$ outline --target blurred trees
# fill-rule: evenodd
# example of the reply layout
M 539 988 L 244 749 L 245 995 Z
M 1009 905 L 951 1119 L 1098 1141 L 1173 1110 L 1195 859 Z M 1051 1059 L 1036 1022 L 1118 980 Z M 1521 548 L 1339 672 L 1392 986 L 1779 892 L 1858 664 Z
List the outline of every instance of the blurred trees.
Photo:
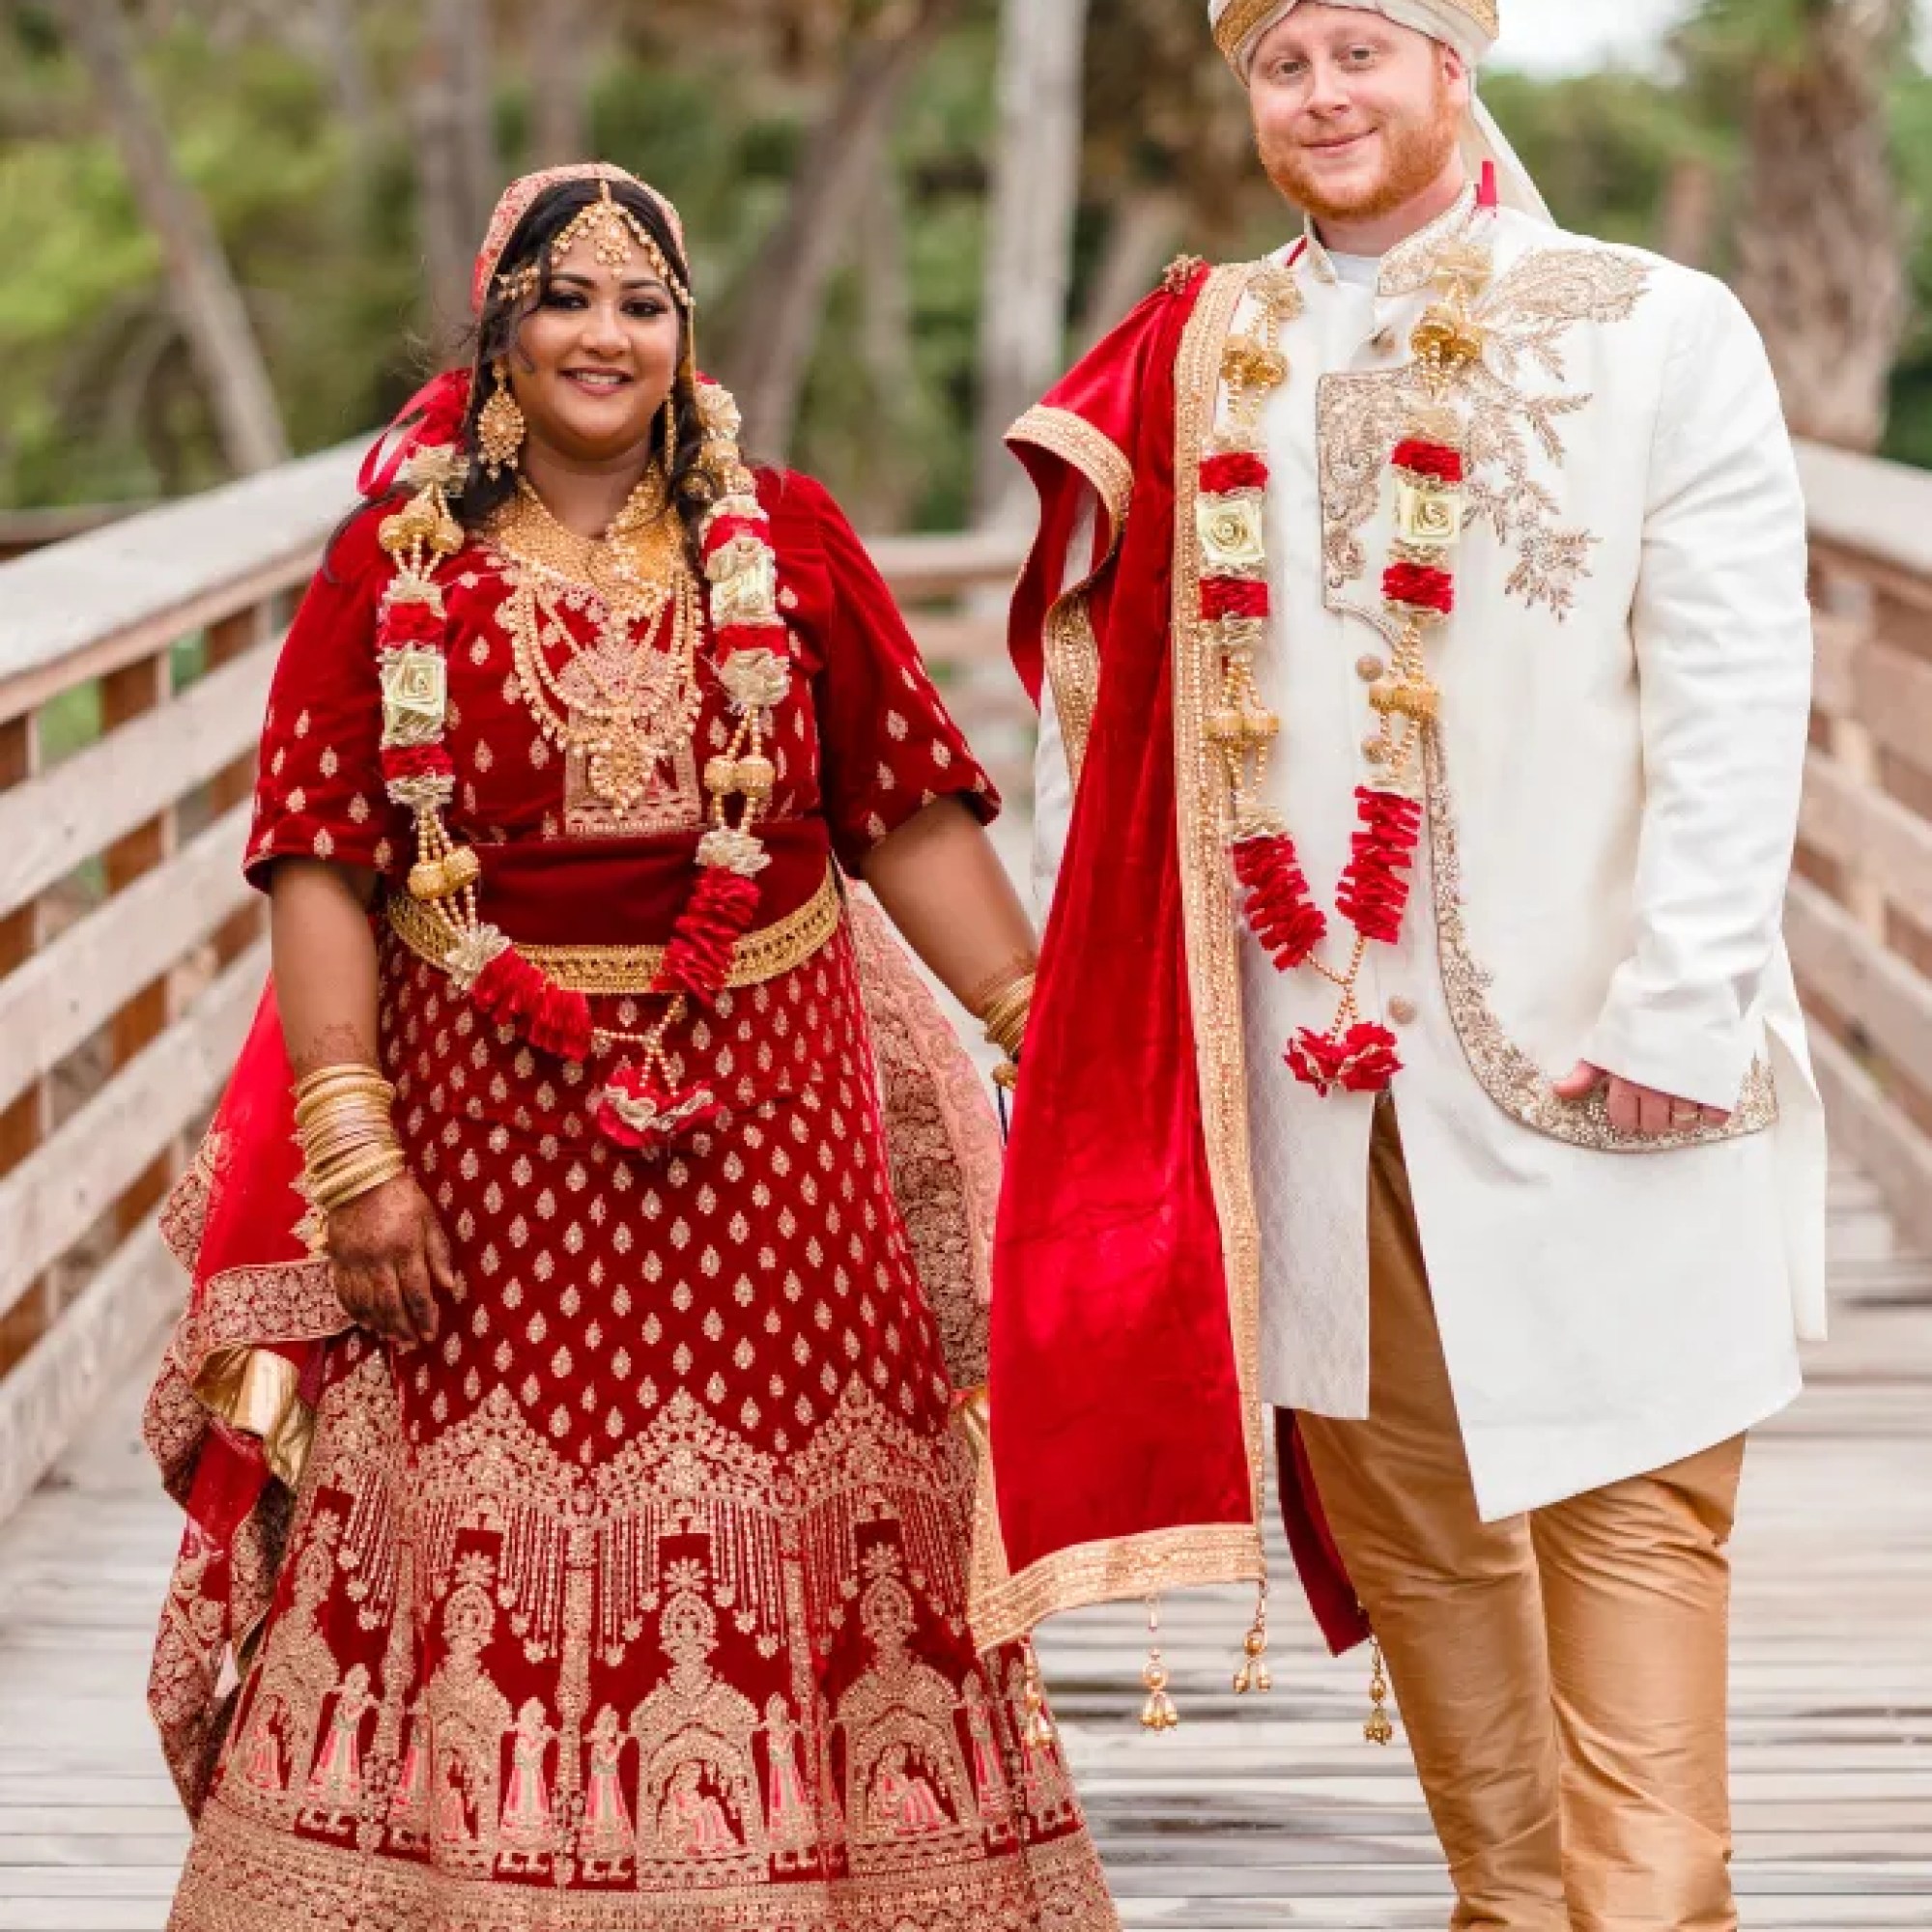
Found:
M 1054 0 L 1086 14 L 1070 262 L 1033 267 L 1042 242 L 990 209 L 1001 179 L 1001 21 L 1042 17 L 993 0 L 435 0 L 400 10 L 364 0 L 0 0 L 0 504 L 77 501 L 196 488 L 254 460 L 233 427 L 240 355 L 197 352 L 150 165 L 134 168 L 66 30 L 69 7 L 102 10 L 125 22 L 133 76 L 234 292 L 293 448 L 310 448 L 372 428 L 452 345 L 466 321 L 468 269 L 489 204 L 508 174 L 589 152 L 622 162 L 664 187 L 687 216 L 700 298 L 700 355 L 744 393 L 759 446 L 822 472 L 868 525 L 962 526 L 976 508 L 976 452 L 1013 406 L 987 372 L 1033 367 L 1060 328 L 1063 358 L 1121 317 L 1179 248 L 1223 258 L 1271 245 L 1288 224 L 1254 162 L 1243 106 L 1193 7 L 1163 0 Z M 1854 439 L 1871 431 L 1892 331 L 1911 317 L 1890 391 L 1889 449 L 1932 463 L 1932 234 L 1915 217 L 1932 196 L 1932 84 L 1886 38 L 1833 38 L 1893 25 L 1907 0 L 1707 0 L 1669 71 L 1543 83 L 1495 72 L 1485 90 L 1566 220 L 1730 273 L 1751 295 L 1806 422 Z M 1065 209 L 1025 199 L 1032 161 L 1072 138 L 1064 89 L 1007 144 L 1006 200 L 1064 238 Z M 1886 275 L 1901 222 L 1909 239 L 1902 293 Z

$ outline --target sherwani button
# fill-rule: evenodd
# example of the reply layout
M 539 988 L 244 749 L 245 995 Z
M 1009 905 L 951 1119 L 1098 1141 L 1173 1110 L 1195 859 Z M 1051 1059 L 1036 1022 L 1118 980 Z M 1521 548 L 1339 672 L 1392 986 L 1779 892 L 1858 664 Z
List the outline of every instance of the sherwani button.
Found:
M 1355 670 L 1358 678 L 1365 683 L 1372 685 L 1379 681 L 1386 671 L 1386 666 L 1383 660 L 1372 654 L 1367 654 L 1356 660 Z
M 1413 1001 L 1405 997 L 1397 997 L 1390 1000 L 1387 1008 L 1388 1017 L 1397 1026 L 1406 1027 L 1413 1024 L 1418 1016 L 1418 1009 Z

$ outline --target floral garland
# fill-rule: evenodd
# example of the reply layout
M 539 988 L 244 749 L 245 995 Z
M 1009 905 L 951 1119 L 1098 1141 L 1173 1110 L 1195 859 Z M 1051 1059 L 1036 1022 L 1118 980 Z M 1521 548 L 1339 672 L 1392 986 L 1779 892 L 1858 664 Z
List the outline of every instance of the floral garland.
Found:
M 1395 486 L 1395 541 L 1380 585 L 1392 662 L 1369 694 L 1379 726 L 1367 751 L 1379 779 L 1355 790 L 1356 827 L 1334 910 L 1353 930 L 1348 964 L 1338 969 L 1319 956 L 1331 929 L 1330 915 L 1316 902 L 1292 835 L 1261 799 L 1280 722 L 1262 702 L 1253 668 L 1271 614 L 1264 506 L 1270 476 L 1263 450 L 1262 419 L 1267 399 L 1289 376 L 1279 344 L 1282 322 L 1299 312 L 1301 298 L 1289 265 L 1256 275 L 1249 292 L 1261 311 L 1259 332 L 1230 337 L 1221 364 L 1230 423 L 1200 466 L 1197 521 L 1204 560 L 1199 614 L 1221 666 L 1221 697 L 1207 723 L 1208 739 L 1221 756 L 1231 792 L 1231 858 L 1246 925 L 1280 972 L 1312 969 L 1337 988 L 1338 1008 L 1328 1029 L 1302 1028 L 1284 1055 L 1294 1077 L 1319 1092 L 1382 1093 L 1401 1069 L 1395 1035 L 1360 1009 L 1360 981 L 1370 945 L 1401 940 L 1423 820 L 1422 765 L 1426 732 L 1438 712 L 1440 694 L 1427 670 L 1423 639 L 1455 612 L 1453 555 L 1463 526 L 1466 461 L 1463 423 L 1448 402 L 1456 381 L 1484 352 L 1469 301 L 1492 273 L 1488 250 L 1463 242 L 1440 250 L 1435 274 L 1443 293 L 1418 323 L 1411 341 L 1424 393 L 1388 460 Z
M 457 775 L 445 742 L 447 707 L 446 613 L 435 572 L 466 540 L 446 499 L 466 467 L 452 444 L 429 440 L 442 423 L 421 425 L 402 469 L 414 497 L 381 526 L 380 540 L 397 567 L 378 615 L 378 658 L 384 701 L 383 768 L 388 797 L 413 814 L 419 850 L 408 890 L 439 919 L 450 942 L 443 962 L 453 981 L 488 1017 L 514 1029 L 534 1047 L 579 1065 L 620 1045 L 639 1049 L 615 1066 L 590 1102 L 591 1116 L 607 1138 L 632 1151 L 657 1151 L 716 1122 L 726 1102 L 707 1085 L 678 1086 L 666 1041 L 694 1002 L 712 1008 L 728 981 L 738 941 L 750 928 L 760 899 L 756 877 L 771 862 L 756 826 L 772 796 L 777 771 L 765 749 L 791 678 L 791 639 L 778 607 L 777 563 L 766 516 L 738 446 L 739 413 L 727 391 L 704 381 L 697 398 L 706 435 L 703 462 L 718 489 L 699 527 L 715 666 L 736 722 L 727 748 L 704 767 L 710 820 L 696 851 L 697 878 L 670 934 L 652 992 L 669 1004 L 649 1034 L 625 1034 L 595 1027 L 587 995 L 560 985 L 478 913 L 480 859 L 451 838 L 445 819 Z

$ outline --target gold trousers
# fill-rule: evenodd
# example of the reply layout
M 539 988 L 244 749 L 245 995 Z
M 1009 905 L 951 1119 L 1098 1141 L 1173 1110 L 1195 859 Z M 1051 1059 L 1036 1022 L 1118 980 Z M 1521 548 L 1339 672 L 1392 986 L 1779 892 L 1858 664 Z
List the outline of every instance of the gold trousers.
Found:
M 1299 1423 L 1327 1520 L 1386 1654 L 1399 1708 L 1459 1896 L 1451 1932 L 1735 1932 L 1727 1769 L 1728 1544 L 1744 1458 L 1742 1436 L 1671 1466 L 1522 1517 L 1487 1525 L 1479 1520 L 1428 1284 L 1394 1108 L 1379 1106 L 1371 1158 L 1371 1419 L 1346 1423 L 1303 1415 Z

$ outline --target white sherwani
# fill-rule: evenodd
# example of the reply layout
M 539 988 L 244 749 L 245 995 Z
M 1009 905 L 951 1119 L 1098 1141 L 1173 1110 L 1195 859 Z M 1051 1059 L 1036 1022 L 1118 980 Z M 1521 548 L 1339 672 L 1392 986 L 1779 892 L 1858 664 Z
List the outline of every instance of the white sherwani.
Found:
M 1492 217 L 1496 272 L 1477 309 L 1490 342 L 1470 413 L 1470 526 L 1455 557 L 1459 611 L 1428 644 L 1442 701 L 1425 845 L 1402 944 L 1371 948 L 1361 1006 L 1395 1024 L 1405 1066 L 1394 1089 L 1427 1264 L 1480 1510 L 1491 1520 L 1666 1464 L 1763 1422 L 1799 1391 L 1798 1340 L 1824 1325 L 1824 1132 L 1779 919 L 1797 824 L 1812 668 L 1802 498 L 1773 380 L 1756 331 L 1723 285 L 1660 259 L 1567 235 L 1507 209 Z M 1268 527 L 1275 619 L 1260 684 L 1284 726 L 1269 781 L 1321 902 L 1332 908 L 1377 723 L 1367 694 L 1388 649 L 1378 584 L 1392 540 L 1387 456 L 1403 426 L 1411 329 L 1431 298 L 1434 251 L 1480 216 L 1469 202 L 1384 260 L 1378 289 L 1349 285 L 1312 240 L 1294 268 L 1307 304 L 1282 334 L 1292 375 L 1270 404 Z M 1264 1250 L 1263 1393 L 1273 1404 L 1349 1419 L 1368 1413 L 1368 1097 L 1318 1097 L 1282 1065 L 1284 1042 L 1333 1018 L 1334 992 L 1312 973 L 1280 974 L 1250 941 L 1244 970 L 1254 1177 Z M 1601 1109 L 1559 1102 L 1550 1086 L 1579 1060 L 1734 1114 L 1733 1125 L 1663 1145 L 1621 1141 Z M 1038 769 L 1039 872 L 1050 891 L 1072 800 L 1050 707 Z

